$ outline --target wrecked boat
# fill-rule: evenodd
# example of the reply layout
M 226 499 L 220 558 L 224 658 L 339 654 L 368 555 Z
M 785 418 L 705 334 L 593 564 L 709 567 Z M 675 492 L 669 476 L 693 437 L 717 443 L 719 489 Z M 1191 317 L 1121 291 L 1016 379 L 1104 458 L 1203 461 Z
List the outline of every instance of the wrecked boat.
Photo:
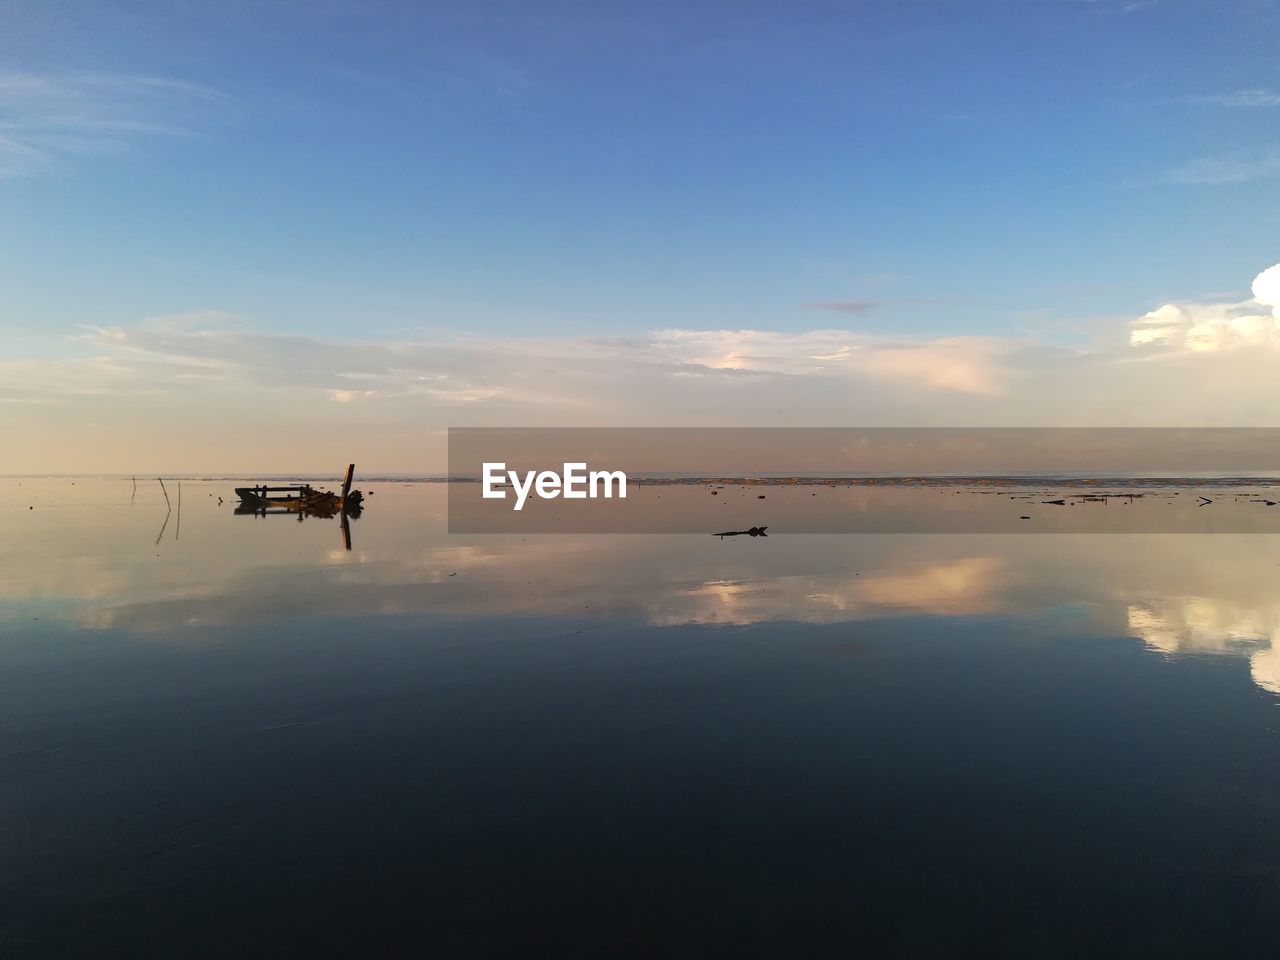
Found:
M 354 463 L 347 467 L 340 494 L 327 490 L 317 489 L 309 484 L 259 485 L 234 488 L 240 502 L 236 513 L 259 513 L 283 511 L 295 511 L 301 514 L 324 516 L 334 516 L 340 512 L 349 515 L 358 515 L 362 507 L 363 495 L 361 491 L 351 489 L 354 472 Z

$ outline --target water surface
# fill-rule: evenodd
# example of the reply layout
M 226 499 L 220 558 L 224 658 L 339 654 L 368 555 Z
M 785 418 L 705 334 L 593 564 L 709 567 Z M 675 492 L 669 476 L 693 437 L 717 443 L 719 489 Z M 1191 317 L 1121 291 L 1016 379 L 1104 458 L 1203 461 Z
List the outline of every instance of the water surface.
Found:
M 377 483 L 347 547 L 336 519 L 233 516 L 229 481 L 183 481 L 180 525 L 154 480 L 0 480 L 6 536 L 0 543 L 0 954 L 18 956 L 519 956 L 710 956 L 749 949 L 786 954 L 1077 956 L 1106 949 L 1135 956 L 1271 953 L 1280 883 L 1280 541 L 1272 534 L 879 534 L 718 539 L 703 535 L 447 535 L 443 485 Z M 734 530 L 758 523 L 753 511 L 724 507 Z

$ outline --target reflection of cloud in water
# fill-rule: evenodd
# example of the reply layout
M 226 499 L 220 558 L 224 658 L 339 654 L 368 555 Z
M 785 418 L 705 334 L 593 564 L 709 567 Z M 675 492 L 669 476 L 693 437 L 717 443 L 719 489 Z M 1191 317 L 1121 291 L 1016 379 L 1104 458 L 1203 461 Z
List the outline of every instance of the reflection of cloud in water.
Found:
M 905 608 L 946 615 L 969 615 L 993 612 L 1000 608 L 997 592 L 1004 578 L 1005 564 L 1000 557 L 968 557 L 955 562 L 929 565 L 922 569 L 906 573 L 880 576 L 858 581 L 856 593 L 864 602 L 884 606 Z
M 1280 604 L 1257 607 L 1244 606 L 1228 601 L 1204 597 L 1184 597 L 1130 604 L 1128 611 L 1129 631 L 1154 650 L 1166 654 L 1213 654 L 1248 655 L 1252 677 L 1258 685 L 1270 691 L 1280 693 L 1280 611 Z
M 997 557 L 971 557 L 948 563 L 925 564 L 916 569 L 863 576 L 785 577 L 732 581 L 709 581 L 667 598 L 662 608 L 652 611 L 652 621 L 661 624 L 696 622 L 742 624 L 783 620 L 818 623 L 843 621 L 901 611 L 942 615 L 969 615 L 994 612 L 1000 608 L 996 592 L 1005 564 Z
M 444 488 L 381 486 L 373 508 L 354 527 L 355 551 L 343 550 L 335 523 L 231 517 L 216 501 L 228 484 L 191 482 L 180 541 L 153 542 L 164 506 L 157 489 L 132 508 L 127 480 L 93 498 L 96 486 L 22 513 L 23 537 L 0 541 L 0 621 L 59 620 L 87 629 L 113 629 L 170 643 L 220 643 L 242 627 L 317 618 L 412 615 L 428 626 L 435 619 L 516 617 L 622 619 L 651 624 L 833 623 L 890 616 L 1011 616 L 1065 624 L 1055 612 L 1070 611 L 1069 630 L 1106 636 L 1135 636 L 1161 654 L 1217 653 L 1249 658 L 1256 683 L 1280 694 L 1280 600 L 1275 600 L 1280 538 L 1265 535 L 1057 536 L 941 535 L 788 536 L 783 532 L 764 541 L 720 540 L 705 536 L 632 535 L 454 536 L 446 534 Z M 62 488 L 43 486 L 50 499 Z
M 1280 645 L 1274 644 L 1267 649 L 1255 652 L 1250 658 L 1252 679 L 1262 688 L 1274 693 L 1280 693 Z
M 1130 630 L 1154 649 L 1167 653 L 1235 653 L 1243 645 L 1255 645 L 1260 642 L 1270 643 L 1276 633 L 1280 609 L 1242 608 L 1229 602 L 1203 597 L 1185 597 L 1131 604 L 1128 613 Z

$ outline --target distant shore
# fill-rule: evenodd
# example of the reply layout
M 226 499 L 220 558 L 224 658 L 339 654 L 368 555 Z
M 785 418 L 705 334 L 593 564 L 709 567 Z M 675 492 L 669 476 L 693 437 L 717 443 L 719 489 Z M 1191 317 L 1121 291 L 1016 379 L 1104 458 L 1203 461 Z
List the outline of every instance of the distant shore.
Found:
M 971 487 L 1007 488 L 1018 487 L 1090 488 L 1101 487 L 1132 488 L 1200 488 L 1211 487 L 1244 488 L 1280 485 L 1280 475 L 1131 476 L 1098 474 L 914 475 L 782 475 L 650 474 L 628 472 L 628 482 L 638 485 L 808 486 L 833 487 Z M 335 482 L 331 475 L 315 473 L 210 473 L 164 471 L 137 474 L 138 478 L 161 475 L 168 479 L 213 482 Z M 479 476 L 372 474 L 360 477 L 363 483 L 423 484 L 450 483 L 479 483 Z M 128 474 L 9 474 L 0 477 L 7 480 L 131 480 Z
M 806 476 L 652 476 L 628 474 L 628 482 L 641 485 L 801 486 L 843 487 L 848 486 L 927 487 L 1078 487 L 1149 488 L 1253 487 L 1280 485 L 1280 477 L 1251 477 L 1229 476 L 1197 477 L 1134 477 L 1030 475 L 1004 476 L 876 476 L 872 477 Z M 384 482 L 443 482 L 466 483 L 479 482 L 479 477 L 439 477 Z

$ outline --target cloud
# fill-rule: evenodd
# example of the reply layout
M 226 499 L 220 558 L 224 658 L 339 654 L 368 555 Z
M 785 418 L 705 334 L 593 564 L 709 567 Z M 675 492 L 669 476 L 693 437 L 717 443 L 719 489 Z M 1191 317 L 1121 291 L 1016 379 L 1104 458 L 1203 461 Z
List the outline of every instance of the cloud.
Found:
M 785 332 L 751 330 L 669 330 L 656 332 L 651 339 L 651 351 L 673 363 L 718 371 L 797 376 L 828 376 L 904 382 L 923 389 L 983 394 L 1001 393 L 1003 385 L 1001 358 L 1016 351 L 1019 341 L 999 338 L 963 337 L 912 340 L 879 337 L 840 330 Z
M 1193 97 L 1190 102 L 1195 103 L 1220 106 L 1230 108 L 1257 108 L 1280 107 L 1280 94 L 1274 93 L 1264 89 L 1247 89 L 1235 91 L 1231 93 Z
M 1192 185 L 1216 185 L 1241 183 L 1280 177 L 1280 149 L 1273 148 L 1259 153 L 1226 157 L 1196 159 L 1170 171 L 1166 179 L 1173 183 Z
M 75 156 L 122 154 L 148 139 L 197 137 L 213 122 L 226 120 L 232 113 L 227 97 L 211 87 L 163 77 L 113 74 L 47 74 L 9 71 L 0 73 L 0 179 L 31 176 L 47 170 L 60 161 Z
M 1280 426 L 1280 383 L 1274 374 L 1280 355 L 1280 266 L 1258 274 L 1252 299 L 1236 302 L 1178 302 L 1161 306 L 1140 317 L 1115 319 L 1090 345 L 1062 346 L 1031 337 L 924 337 L 876 335 L 854 330 L 660 329 L 633 336 L 514 337 L 473 335 L 385 339 L 336 339 L 264 332 L 246 320 L 211 311 L 159 318 L 128 325 L 83 328 L 63 349 L 72 355 L 0 359 L 0 425 L 22 456 L 14 471 L 130 469 L 143 459 L 189 469 L 269 462 L 297 470 L 340 423 L 348 442 L 388 469 L 426 469 L 438 459 L 422 438 L 448 426 L 734 426 Z M 289 428 L 287 439 L 271 433 L 245 435 L 236 425 L 265 412 Z M 121 423 L 131 424 L 126 444 L 109 431 Z
M 779 381 L 814 378 L 916 390 L 991 395 L 1004 390 L 1007 361 L 1026 346 L 1021 340 L 989 337 L 893 338 L 835 329 L 798 331 L 667 329 L 636 337 L 519 338 L 465 337 L 396 341 L 342 341 L 255 332 L 222 313 L 208 312 L 152 319 L 132 327 L 88 327 L 73 340 L 98 354 L 91 359 L 47 362 L 0 362 L 0 372 L 8 390 L 78 395 L 86 391 L 171 389 L 211 382 L 247 388 L 315 391 L 336 402 L 421 398 L 441 404 L 508 406 L 587 406 L 594 402 L 589 392 L 606 382 L 655 381 L 673 377 L 702 378 L 725 385 L 748 378 Z M 570 392 L 557 387 L 574 383 Z
M 853 278 L 855 282 L 868 285 L 891 286 L 904 283 L 910 278 L 905 274 L 900 272 L 888 271 L 887 272 L 867 273 Z
M 857 314 L 869 312 L 884 306 L 907 304 L 939 306 L 954 304 L 959 301 L 953 298 L 893 298 L 891 299 L 858 299 L 814 302 L 805 305 L 807 309 Z
M 1053 2 L 1066 4 L 1097 5 L 1105 9 L 1112 10 L 1118 9 L 1122 14 L 1127 15 L 1151 8 L 1157 5 L 1160 0 L 1125 0 L 1121 2 L 1117 0 L 1053 0 Z
M 1280 263 L 1260 273 L 1253 283 L 1254 299 L 1236 303 L 1198 303 L 1166 304 L 1146 314 L 1131 324 L 1130 343 L 1132 347 L 1191 353 L 1206 353 L 1234 350 L 1240 348 L 1280 348 Z
M 1252 291 L 1256 301 L 1280 310 L 1280 263 L 1266 269 L 1255 278 L 1252 285 Z
M 240 319 L 212 311 L 159 318 L 128 326 L 86 328 L 72 339 L 88 356 L 62 360 L 0 360 L 0 397 L 11 402 L 64 402 L 86 397 L 202 396 L 216 405 L 215 394 L 264 392 L 301 403 L 307 398 L 353 408 L 405 405 L 447 419 L 466 409 L 500 419 L 538 414 L 548 423 L 616 417 L 624 409 L 629 421 L 664 423 L 674 411 L 702 410 L 712 422 L 760 422 L 761 414 L 786 408 L 799 422 L 823 423 L 852 404 L 873 404 L 877 417 L 859 416 L 859 422 L 893 422 L 1053 423 L 1065 407 L 1079 414 L 1123 403 L 1139 391 L 1164 389 L 1169 395 L 1167 416 L 1177 424 L 1178 373 L 1136 370 L 1132 360 L 1190 361 L 1219 355 L 1221 364 L 1197 367 L 1198 376 L 1223 378 L 1242 412 L 1273 393 L 1254 378 L 1253 366 L 1275 363 L 1271 351 L 1280 347 L 1280 266 L 1259 274 L 1251 301 L 1168 303 L 1129 323 L 1126 338 L 1087 349 L 1053 346 L 1027 338 L 960 336 L 936 338 L 874 335 L 850 330 L 663 329 L 632 337 L 530 337 L 462 336 L 396 340 L 340 340 L 259 332 Z M 1072 395 L 1086 386 L 1090 400 Z
M 850 313 L 862 313 L 870 311 L 880 305 L 881 301 L 873 300 L 844 300 L 812 303 L 805 305 L 810 309 Z

